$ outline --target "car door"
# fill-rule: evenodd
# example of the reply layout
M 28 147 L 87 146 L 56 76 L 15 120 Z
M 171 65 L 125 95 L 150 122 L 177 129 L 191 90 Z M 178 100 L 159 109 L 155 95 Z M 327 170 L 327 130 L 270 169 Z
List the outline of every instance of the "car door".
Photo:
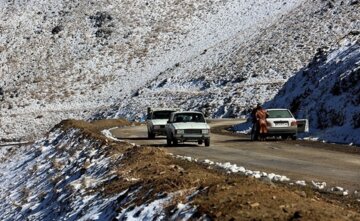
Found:
M 308 119 L 296 119 L 297 123 L 297 132 L 300 133 L 305 133 L 309 132 L 309 124 Z

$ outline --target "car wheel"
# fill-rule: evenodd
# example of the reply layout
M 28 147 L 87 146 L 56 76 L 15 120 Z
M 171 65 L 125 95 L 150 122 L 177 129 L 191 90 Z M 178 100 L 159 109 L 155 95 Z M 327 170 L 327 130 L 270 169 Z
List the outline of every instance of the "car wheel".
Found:
M 148 133 L 148 138 L 150 139 L 154 139 L 155 138 L 155 134 L 150 131 Z
M 208 138 L 204 140 L 205 145 L 206 147 L 210 146 L 210 138 Z
M 297 138 L 297 136 L 296 135 L 292 135 L 291 138 L 292 140 L 296 140 Z
M 203 144 L 203 140 L 198 140 L 198 144 L 201 145 Z
M 172 145 L 172 141 L 171 137 L 167 136 L 167 140 L 166 138 L 167 142 L 167 146 L 171 146 Z
M 288 139 L 288 135 L 281 135 L 282 140 L 287 140 Z
M 252 128 L 250 133 L 250 137 L 251 141 L 255 141 L 258 140 L 257 127 L 255 123 Z
M 174 145 L 178 145 L 178 141 L 172 134 L 172 141 Z
M 256 141 L 257 139 L 256 134 L 257 133 L 252 130 L 250 136 L 251 141 Z
M 174 145 L 178 145 L 178 140 L 176 138 L 172 138 L 174 139 L 172 140 Z

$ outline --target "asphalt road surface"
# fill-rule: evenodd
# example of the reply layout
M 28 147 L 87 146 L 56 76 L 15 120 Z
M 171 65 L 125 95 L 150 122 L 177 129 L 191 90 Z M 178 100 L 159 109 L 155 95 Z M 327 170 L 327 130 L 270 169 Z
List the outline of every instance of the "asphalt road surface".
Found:
M 248 136 L 243 135 L 241 136 L 228 133 L 221 133 L 218 128 L 236 124 L 240 122 L 239 120 L 215 120 L 210 123 L 212 130 L 216 128 L 217 133 L 211 133 L 211 143 L 210 147 L 205 147 L 196 143 L 188 143 L 167 147 L 165 137 L 159 137 L 152 139 L 147 139 L 147 130 L 145 125 L 114 129 L 112 133 L 114 137 L 141 145 L 157 147 L 162 147 L 176 155 L 188 156 L 202 160 L 208 159 L 217 162 L 237 164 L 251 170 L 257 170 L 269 173 L 274 173 L 288 176 L 292 181 L 305 180 L 308 182 L 312 180 L 317 181 L 326 182 L 328 186 L 338 186 L 343 187 L 351 191 L 356 190 L 360 190 L 360 151 L 342 151 L 351 147 L 348 146 L 309 141 L 291 141 L 271 140 L 255 142 L 250 141 Z

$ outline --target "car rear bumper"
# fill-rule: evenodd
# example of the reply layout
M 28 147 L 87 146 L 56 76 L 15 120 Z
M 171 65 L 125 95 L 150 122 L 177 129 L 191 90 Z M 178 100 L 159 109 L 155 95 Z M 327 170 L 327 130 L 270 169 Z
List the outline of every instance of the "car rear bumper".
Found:
M 279 135 L 292 134 L 296 134 L 297 132 L 297 127 L 295 126 L 293 127 L 269 127 L 268 130 L 268 134 L 271 135 Z

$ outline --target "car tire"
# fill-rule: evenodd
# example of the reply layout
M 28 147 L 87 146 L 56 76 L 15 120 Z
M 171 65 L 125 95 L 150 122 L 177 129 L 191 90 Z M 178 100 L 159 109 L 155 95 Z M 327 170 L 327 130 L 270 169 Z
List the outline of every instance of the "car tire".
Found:
M 166 138 L 167 142 L 167 146 L 171 146 L 172 145 L 172 141 L 171 137 L 167 136 L 167 140 Z
M 255 141 L 258 140 L 256 136 L 256 131 L 255 133 L 252 129 L 250 136 L 251 141 Z
M 295 135 L 291 135 L 291 139 L 294 140 L 298 139 L 297 138 L 297 136 Z
M 250 140 L 253 141 L 257 141 L 258 140 L 257 127 L 258 126 L 254 125 L 253 126 L 250 133 Z
M 178 145 L 178 140 L 175 138 L 172 139 L 174 145 Z
M 210 138 L 208 138 L 204 140 L 205 145 L 206 147 L 210 146 Z
M 255 137 L 253 131 L 251 131 L 250 135 L 250 139 L 251 141 L 255 141 Z
M 148 138 L 150 139 L 154 139 L 155 138 L 155 134 L 150 131 L 148 131 Z
M 288 139 L 288 135 L 281 135 L 281 139 L 283 140 L 287 140 Z

